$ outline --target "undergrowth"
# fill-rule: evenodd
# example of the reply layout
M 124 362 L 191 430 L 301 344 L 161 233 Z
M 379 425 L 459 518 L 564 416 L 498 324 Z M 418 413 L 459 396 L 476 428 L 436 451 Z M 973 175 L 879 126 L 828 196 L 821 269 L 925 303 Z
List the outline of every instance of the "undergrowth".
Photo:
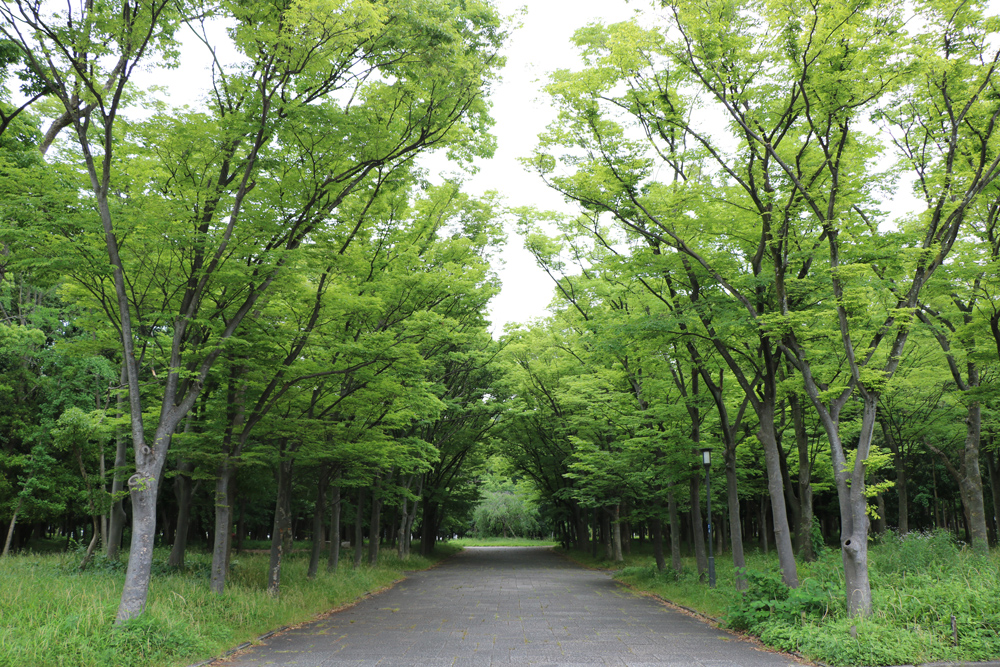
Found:
M 208 589 L 210 554 L 189 553 L 183 571 L 166 566 L 167 551 L 157 551 L 146 611 L 141 617 L 117 627 L 113 623 L 124 579 L 124 563 L 99 558 L 83 573 L 78 572 L 79 555 L 71 553 L 6 557 L 0 563 L 0 667 L 153 667 L 188 664 L 212 657 L 275 628 L 307 621 L 323 612 L 354 601 L 368 592 L 380 589 L 401 578 L 403 570 L 424 569 L 459 548 L 440 544 L 433 561 L 415 556 L 401 563 L 390 550 L 383 550 L 377 566 L 354 569 L 344 563 L 333 575 L 322 572 L 312 582 L 306 578 L 308 553 L 294 554 L 283 564 L 281 594 L 276 600 L 266 593 L 267 554 L 235 555 L 224 595 L 215 597 Z
M 745 593 L 735 591 L 735 572 L 730 560 L 717 558 L 718 584 L 711 590 L 699 578 L 693 563 L 687 560 L 681 572 L 657 572 L 649 557 L 637 556 L 615 576 L 623 582 L 719 619 L 725 627 L 752 633 L 772 648 L 801 652 L 811 659 L 832 665 L 894 665 L 944 661 L 985 661 L 1000 658 L 1000 552 L 983 557 L 956 545 L 948 532 L 911 533 L 902 538 L 890 533 L 869 548 L 869 559 L 874 613 L 866 619 L 852 619 L 847 616 L 841 554 L 827 549 L 815 563 L 798 563 L 799 587 L 791 590 L 783 584 L 775 557 L 749 555 L 745 575 L 749 586 Z M 951 618 L 955 617 L 958 641 L 954 641 Z

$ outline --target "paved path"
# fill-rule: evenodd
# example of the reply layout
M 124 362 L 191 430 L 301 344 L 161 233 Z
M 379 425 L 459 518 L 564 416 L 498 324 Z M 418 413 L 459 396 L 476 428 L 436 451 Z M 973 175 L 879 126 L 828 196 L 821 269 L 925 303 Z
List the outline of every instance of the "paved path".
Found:
M 787 656 L 765 652 L 742 640 L 613 583 L 607 574 L 584 569 L 543 548 L 488 548 L 467 548 L 435 569 L 415 574 L 388 591 L 324 619 L 281 634 L 224 662 L 229 667 L 276 665 L 307 667 L 350 665 L 381 666 L 595 665 L 739 667 L 786 667 L 797 663 Z

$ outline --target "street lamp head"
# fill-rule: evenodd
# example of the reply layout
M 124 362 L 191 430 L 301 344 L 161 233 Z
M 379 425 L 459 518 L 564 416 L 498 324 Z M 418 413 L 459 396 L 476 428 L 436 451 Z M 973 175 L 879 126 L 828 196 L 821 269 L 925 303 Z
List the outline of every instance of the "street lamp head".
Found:
M 706 470 L 710 468 L 711 464 L 711 448 L 702 448 L 701 451 L 703 464 Z

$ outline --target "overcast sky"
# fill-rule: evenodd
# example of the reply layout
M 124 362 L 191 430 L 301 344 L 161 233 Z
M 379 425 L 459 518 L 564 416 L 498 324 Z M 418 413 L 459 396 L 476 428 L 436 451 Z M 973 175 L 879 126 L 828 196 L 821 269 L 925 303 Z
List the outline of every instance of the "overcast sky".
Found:
M 542 209 L 572 210 L 559 195 L 546 187 L 536 175 L 524 171 L 517 159 L 531 154 L 539 134 L 555 116 L 541 88 L 552 70 L 580 67 L 579 55 L 570 43 L 571 36 L 579 28 L 594 22 L 611 23 L 626 20 L 640 7 L 644 7 L 649 3 L 621 0 L 495 0 L 501 15 L 511 16 L 525 7 L 526 13 L 520 17 L 521 27 L 514 32 L 506 50 L 507 61 L 500 84 L 494 86 L 491 98 L 498 146 L 495 157 L 481 165 L 481 170 L 469 183 L 467 189 L 477 194 L 489 189 L 501 191 L 510 206 L 533 205 Z M 524 322 L 543 315 L 552 295 L 553 285 L 547 275 L 537 268 L 512 228 L 508 229 L 509 239 L 503 257 L 506 264 L 498 270 L 504 289 L 491 303 L 490 314 L 494 333 L 500 333 L 507 322 Z

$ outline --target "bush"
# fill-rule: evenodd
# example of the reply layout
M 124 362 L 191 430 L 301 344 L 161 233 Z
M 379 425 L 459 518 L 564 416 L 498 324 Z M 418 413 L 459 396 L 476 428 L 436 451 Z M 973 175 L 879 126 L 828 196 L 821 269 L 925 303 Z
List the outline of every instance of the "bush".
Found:
M 744 573 L 749 586 L 743 595 L 737 597 L 724 619 L 728 627 L 739 630 L 745 630 L 761 634 L 763 624 L 799 625 L 808 619 L 819 620 L 828 615 L 835 591 L 831 585 L 814 578 L 804 579 L 796 589 L 790 589 L 783 583 L 780 573 L 776 570 L 764 572 L 748 570 Z

